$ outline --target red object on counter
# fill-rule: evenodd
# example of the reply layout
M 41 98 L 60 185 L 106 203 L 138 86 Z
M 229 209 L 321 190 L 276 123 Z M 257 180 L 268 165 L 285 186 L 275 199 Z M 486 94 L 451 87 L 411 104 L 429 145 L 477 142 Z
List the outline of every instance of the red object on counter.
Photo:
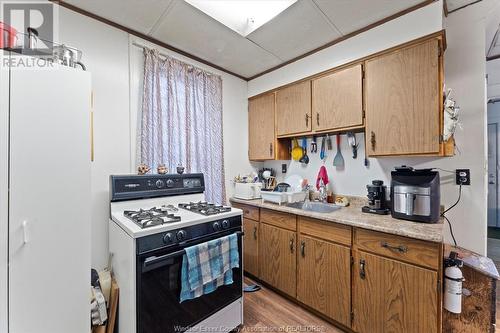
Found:
M 0 49 L 13 48 L 14 48 L 16 42 L 17 34 L 17 30 L 10 26 L 2 22 L 0 22 Z
M 319 191 L 320 187 L 320 180 L 323 180 L 323 184 L 326 186 L 329 182 L 327 171 L 325 166 L 321 166 L 321 167 L 318 174 L 316 182 L 316 187 Z

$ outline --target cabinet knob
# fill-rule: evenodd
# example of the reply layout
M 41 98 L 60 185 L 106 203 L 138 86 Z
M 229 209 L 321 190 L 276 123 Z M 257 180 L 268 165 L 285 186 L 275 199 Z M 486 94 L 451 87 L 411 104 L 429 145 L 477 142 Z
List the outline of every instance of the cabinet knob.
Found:
M 372 150 L 375 150 L 376 142 L 375 134 L 372 130 L 371 133 L 371 140 L 370 138 L 371 146 Z
M 289 245 L 290 247 L 290 252 L 293 253 L 294 251 L 294 238 L 291 238 L 290 241 Z
M 254 231 L 253 236 L 254 234 L 254 239 L 257 240 L 257 227 L 254 227 Z
M 305 243 L 303 240 L 301 243 L 301 256 L 304 257 L 305 257 Z
M 318 112 L 316 115 L 317 124 L 319 127 L 320 123 L 320 115 Z
M 273 154 L 273 145 L 271 142 L 269 145 L 269 150 L 271 158 Z
M 359 274 L 361 279 L 365 279 L 366 277 L 365 266 L 366 264 L 364 259 L 360 259 L 360 269 Z
M 309 121 L 310 115 L 309 114 L 305 114 L 305 119 L 306 127 L 310 126 L 309 125 Z

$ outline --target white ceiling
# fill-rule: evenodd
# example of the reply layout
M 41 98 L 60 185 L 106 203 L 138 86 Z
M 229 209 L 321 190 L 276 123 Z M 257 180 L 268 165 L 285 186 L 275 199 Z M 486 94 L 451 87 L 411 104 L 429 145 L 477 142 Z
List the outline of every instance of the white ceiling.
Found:
M 424 1 L 421 0 L 300 0 L 272 20 L 256 30 L 245 38 L 215 20 L 182 0 L 66 0 L 68 3 L 119 24 L 147 35 L 244 77 L 250 77 L 317 48 L 342 36 L 350 33 Z
M 457 10 L 473 3 L 477 1 L 478 0 L 445 0 L 448 12 L 451 12 Z

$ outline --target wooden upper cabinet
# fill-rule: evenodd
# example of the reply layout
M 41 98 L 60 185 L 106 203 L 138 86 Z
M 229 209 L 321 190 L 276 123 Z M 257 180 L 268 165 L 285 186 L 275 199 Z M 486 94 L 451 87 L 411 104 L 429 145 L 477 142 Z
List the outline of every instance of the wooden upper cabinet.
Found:
M 350 328 L 351 292 L 351 272 L 350 251 L 350 247 L 335 244 L 302 235 L 300 235 L 298 247 L 298 266 L 297 299 L 307 305 L 340 323 Z
M 441 309 L 438 305 L 438 272 L 363 252 L 364 251 L 356 251 L 355 256 L 353 274 L 353 310 L 354 318 L 352 330 L 359 333 L 377 333 L 394 332 L 417 333 L 435 333 L 440 332 L 439 325 L 439 313 Z
M 366 131 L 367 154 L 372 156 L 422 154 L 431 155 L 437 155 L 440 151 L 440 124 L 442 97 L 442 90 L 440 77 L 442 68 L 440 64 L 439 43 L 437 39 L 432 39 L 419 44 L 401 49 L 367 60 L 365 66 Z
M 248 154 L 250 160 L 265 160 L 274 159 L 275 149 L 275 129 L 274 125 L 275 111 L 275 93 L 270 93 L 249 100 L 248 112 L 249 126 L 249 145 Z
M 340 70 L 318 78 L 312 81 L 312 118 L 313 130 L 317 131 L 334 130 L 355 127 L 359 127 L 363 125 L 363 89 L 362 84 L 363 78 L 362 67 L 361 63 L 353 66 Z
M 295 298 L 296 294 L 296 232 L 283 229 L 263 223 L 260 223 L 260 230 L 259 253 L 259 262 L 260 278 L 271 285 L 289 295 Z
M 276 115 L 277 135 L 280 136 L 310 132 L 312 128 L 311 109 L 311 81 L 306 81 L 291 85 L 277 91 L 276 94 L 276 107 L 277 105 Z

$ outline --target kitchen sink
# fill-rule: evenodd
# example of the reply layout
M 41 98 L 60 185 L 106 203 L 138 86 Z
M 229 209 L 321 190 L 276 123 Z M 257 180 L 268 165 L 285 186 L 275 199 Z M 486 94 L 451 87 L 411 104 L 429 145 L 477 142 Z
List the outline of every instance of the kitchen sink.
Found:
M 341 208 L 340 206 L 319 202 L 311 202 L 308 201 L 304 202 L 299 202 L 286 205 L 289 207 L 300 209 L 306 211 L 316 212 L 321 213 L 330 213 L 335 211 Z

